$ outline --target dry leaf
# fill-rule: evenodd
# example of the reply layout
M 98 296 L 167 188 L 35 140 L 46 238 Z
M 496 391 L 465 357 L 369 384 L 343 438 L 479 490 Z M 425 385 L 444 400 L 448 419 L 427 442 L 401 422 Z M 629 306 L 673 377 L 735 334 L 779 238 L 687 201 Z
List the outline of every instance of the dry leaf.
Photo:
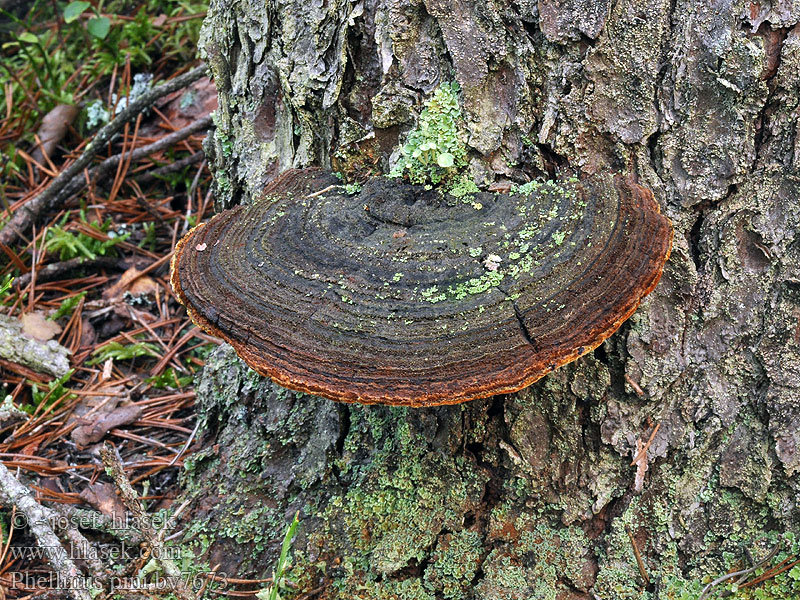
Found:
M 44 163 L 43 151 L 48 157 L 53 157 L 53 152 L 58 144 L 63 138 L 68 130 L 69 126 L 79 114 L 80 110 L 78 106 L 61 104 L 55 107 L 45 115 L 37 134 L 41 143 L 32 153 L 32 157 L 41 164 Z
M 145 275 L 138 278 L 131 284 L 128 290 L 133 296 L 150 295 L 154 295 L 156 292 L 159 285 L 156 281 L 149 276 Z
M 117 302 L 113 308 L 113 312 L 120 317 L 140 323 L 151 323 L 157 320 L 157 317 L 151 313 L 147 311 L 137 309 L 123 302 Z
M 42 342 L 45 342 L 52 339 L 62 331 L 62 328 L 54 321 L 47 320 L 43 313 L 36 311 L 24 314 L 21 318 L 23 334 Z
M 142 409 L 137 405 L 129 404 L 127 405 L 118 407 L 109 413 L 98 415 L 92 423 L 81 426 L 72 431 L 71 438 L 80 446 L 86 446 L 99 441 L 103 438 L 108 431 L 117 427 L 131 423 L 140 418 L 142 414 Z
M 81 334 L 79 343 L 79 347 L 83 348 L 87 348 L 94 345 L 97 338 L 96 330 L 88 318 L 83 317 L 81 321 Z
M 104 482 L 97 482 L 84 489 L 80 492 L 80 497 L 91 506 L 106 516 L 115 519 L 122 519 L 125 515 L 125 508 L 121 500 L 117 494 L 116 489 L 113 484 Z
M 103 292 L 103 298 L 109 302 L 120 302 L 127 291 L 135 295 L 150 294 L 154 293 L 159 284 L 149 277 L 141 275 L 139 270 L 135 267 L 129 267 L 120 277 L 118 281 Z
M 82 396 L 80 401 L 73 409 L 72 416 L 68 422 L 74 422 L 76 417 L 85 417 L 88 419 L 96 418 L 96 416 L 106 414 L 111 412 L 123 401 L 128 399 L 128 394 L 124 386 L 116 385 L 106 385 L 93 390 L 93 395 Z M 85 424 L 87 420 L 82 420 L 80 424 Z

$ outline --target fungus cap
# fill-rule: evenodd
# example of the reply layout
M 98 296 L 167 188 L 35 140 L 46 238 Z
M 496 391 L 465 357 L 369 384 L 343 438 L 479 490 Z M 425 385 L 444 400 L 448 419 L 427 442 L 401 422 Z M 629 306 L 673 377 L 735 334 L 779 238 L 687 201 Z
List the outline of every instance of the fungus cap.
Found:
M 291 170 L 270 184 L 255 203 L 230 209 L 195 227 L 178 244 L 172 262 L 171 283 L 195 324 L 227 341 L 252 368 L 285 387 L 341 401 L 419 406 L 456 403 L 522 389 L 562 365 L 596 348 L 626 320 L 658 282 L 671 248 L 672 228 L 649 192 L 629 178 L 605 176 L 568 184 L 528 184 L 510 195 L 479 193 L 460 198 L 385 178 L 371 179 L 358 194 L 347 194 L 332 175 L 317 169 Z

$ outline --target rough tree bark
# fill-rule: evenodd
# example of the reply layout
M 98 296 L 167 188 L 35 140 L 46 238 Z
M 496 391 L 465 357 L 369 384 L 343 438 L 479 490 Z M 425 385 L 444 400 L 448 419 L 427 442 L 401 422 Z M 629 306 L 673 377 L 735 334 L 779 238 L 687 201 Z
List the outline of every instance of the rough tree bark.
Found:
M 194 499 L 194 530 L 214 531 L 210 561 L 239 572 L 268 573 L 286 525 L 297 510 L 302 514 L 293 568 L 302 590 L 325 585 L 318 598 L 695 598 L 703 580 L 746 564 L 745 546 L 758 560 L 784 532 L 800 528 L 800 235 L 798 107 L 800 88 L 800 3 L 787 1 L 591 0 L 477 0 L 334 0 L 308 3 L 297 0 L 212 0 L 202 42 L 220 94 L 215 134 L 208 142 L 220 206 L 250 199 L 266 181 L 288 167 L 315 164 L 345 168 L 383 164 L 414 123 L 424 99 L 443 81 L 459 81 L 473 176 L 479 183 L 599 170 L 633 172 L 651 189 L 676 228 L 673 254 L 660 285 L 628 323 L 597 351 L 517 394 L 438 409 L 412 410 L 342 405 L 280 389 L 252 374 L 224 347 L 210 359 L 198 388 L 207 446 L 186 469 L 186 494 Z M 644 472 L 630 463 L 657 425 Z M 768 583 L 765 597 L 786 598 L 786 578 Z M 649 585 L 637 565 L 631 536 L 639 550 Z

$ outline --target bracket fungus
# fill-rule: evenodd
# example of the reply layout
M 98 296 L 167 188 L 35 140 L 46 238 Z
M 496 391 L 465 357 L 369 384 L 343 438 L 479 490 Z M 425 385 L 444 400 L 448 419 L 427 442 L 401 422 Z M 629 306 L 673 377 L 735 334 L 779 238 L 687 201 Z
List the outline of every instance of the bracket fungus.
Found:
M 342 401 L 418 406 L 456 403 L 522 389 L 560 366 L 596 348 L 626 320 L 658 282 L 671 249 L 672 228 L 649 192 L 629 178 L 605 176 L 582 182 L 527 184 L 506 195 L 479 193 L 463 198 L 385 178 L 370 179 L 358 194 L 347 194 L 331 174 L 315 169 L 289 171 L 270 184 L 259 201 L 222 212 L 181 239 L 173 256 L 171 280 L 176 293 L 197 325 L 229 342 L 252 368 L 288 388 Z

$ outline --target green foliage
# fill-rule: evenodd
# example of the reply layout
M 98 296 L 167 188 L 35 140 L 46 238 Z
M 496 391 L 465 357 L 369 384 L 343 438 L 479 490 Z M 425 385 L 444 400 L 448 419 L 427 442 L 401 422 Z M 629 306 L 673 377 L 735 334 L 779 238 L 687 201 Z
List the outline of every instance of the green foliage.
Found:
M 288 589 L 286 575 L 291 566 L 289 562 L 288 555 L 299 521 L 297 513 L 285 534 L 280 555 L 278 559 L 276 567 L 273 573 L 273 582 L 269 587 L 259 591 L 256 595 L 259 600 L 281 600 L 280 592 L 284 590 Z
M 410 182 L 418 184 L 438 184 L 453 177 L 459 169 L 466 166 L 466 148 L 459 138 L 458 126 L 461 116 L 457 95 L 459 91 L 458 83 L 442 83 L 425 105 L 418 122 L 418 127 L 410 133 L 401 151 L 401 156 L 390 176 L 407 178 Z
M 62 301 L 57 311 L 47 318 L 54 321 L 62 317 L 71 315 L 82 299 L 87 295 L 85 291 L 76 295 L 69 297 Z
M 192 383 L 193 379 L 193 375 L 187 375 L 179 376 L 171 366 L 159 375 L 151 377 L 146 380 L 152 387 L 158 389 L 171 388 L 180 389 Z
M 79 18 L 83 12 L 90 8 L 91 4 L 88 2 L 78 0 L 70 3 L 64 10 L 63 14 L 65 23 L 71 23 Z
M 31 382 L 31 390 L 32 400 L 31 404 L 20 406 L 21 410 L 32 414 L 37 407 L 44 405 L 42 408 L 46 408 L 70 393 L 70 391 L 66 386 L 75 370 L 71 368 L 65 375 L 48 383 L 46 389 L 40 389 L 36 382 Z
M 153 344 L 142 342 L 124 345 L 115 341 L 107 343 L 92 352 L 93 358 L 85 363 L 90 366 L 104 362 L 110 358 L 117 360 L 126 360 L 142 356 L 158 357 L 159 353 L 157 348 Z
M 93 36 L 98 39 L 103 40 L 107 37 L 111 27 L 110 19 L 106 17 L 92 17 L 87 23 L 87 31 Z
M 104 40 L 107 36 L 111 26 L 110 18 L 101 15 L 95 10 L 93 10 L 94 16 L 87 21 L 86 26 L 88 33 L 97 39 Z M 83 13 L 92 8 L 91 3 L 80 0 L 76 0 L 68 5 L 64 10 L 63 15 L 65 23 L 70 24 L 79 19 Z
M 61 50 L 54 48 L 56 44 L 53 36 L 37 35 L 30 31 L 22 31 L 16 35 L 12 35 L 12 41 L 4 43 L 1 48 L 5 51 L 17 48 L 19 52 L 12 52 L 11 57 L 4 57 L 0 60 L 0 64 L 6 72 L 12 73 L 28 67 L 38 84 L 35 88 L 53 103 L 47 109 L 60 103 L 69 104 L 74 104 L 74 97 L 66 88 L 66 83 L 70 73 L 58 67 L 59 58 L 64 54 Z M 20 88 L 16 80 L 11 77 L 12 83 L 11 89 L 12 97 L 19 96 L 20 105 L 27 91 Z M 4 16 L 11 14 L 3 12 Z M 20 25 L 22 23 L 14 19 Z
M 757 580 L 765 575 L 765 580 L 759 584 L 745 587 L 746 583 L 739 585 L 732 581 L 728 581 L 712 594 L 708 598 L 720 598 L 728 595 L 737 600 L 781 600 L 791 598 L 800 598 L 800 564 L 795 564 L 791 569 L 781 570 L 785 565 L 793 563 L 800 558 L 800 541 L 794 532 L 789 531 L 782 534 L 776 540 L 770 540 L 769 544 L 775 543 L 780 544 L 780 549 L 770 563 L 758 568 L 753 574 L 748 577 L 748 581 Z M 732 564 L 731 569 L 746 567 L 748 565 Z
M 142 224 L 142 228 L 145 235 L 138 245 L 141 248 L 146 245 L 151 252 L 155 252 L 156 246 L 156 237 L 157 231 L 155 222 L 146 222 Z
M 40 119 L 58 104 L 73 105 L 81 101 L 95 99 L 107 85 L 103 80 L 128 62 L 135 73 L 148 67 L 155 60 L 172 59 L 185 63 L 194 60 L 199 31 L 208 2 L 189 2 L 182 0 L 140 0 L 135 4 L 121 0 L 77 0 L 70 2 L 55 0 L 51 2 L 34 2 L 24 21 L 0 8 L 0 17 L 8 22 L 14 29 L 6 34 L 0 47 L 0 81 L 8 82 L 4 91 L 10 97 L 10 104 L 17 109 L 11 129 L 26 132 L 12 143 L 0 143 L 0 153 L 8 160 L 0 161 L 0 182 L 26 171 L 24 159 L 14 147 L 25 148 L 34 144 L 34 136 Z M 87 102 L 87 116 L 94 126 L 102 123 L 103 104 Z M 197 15 L 197 18 L 171 20 L 172 17 Z M 83 119 L 74 124 L 79 130 L 83 128 Z M 127 91 L 123 89 L 117 92 L 122 96 Z M 52 24 L 59 21 L 58 29 Z
M 206 342 L 196 347 L 191 350 L 191 355 L 203 361 L 206 361 L 213 350 L 217 347 L 216 344 Z M 199 343 L 203 341 L 198 338 L 193 338 L 193 343 L 195 340 Z
M 344 186 L 345 192 L 349 195 L 354 195 L 360 192 L 362 187 L 361 184 L 356 182 L 357 183 L 349 183 Z
M 0 305 L 4 305 L 11 296 L 11 292 L 13 284 L 14 277 L 10 274 L 6 274 L 0 281 Z
M 47 232 L 45 245 L 48 251 L 59 254 L 59 259 L 63 261 L 81 256 L 88 259 L 94 259 L 99 255 L 104 256 L 109 253 L 115 245 L 129 238 L 129 233 L 119 236 L 111 236 L 106 240 L 99 240 L 82 232 L 77 235 L 63 228 L 69 217 L 69 211 L 58 225 L 52 226 Z M 90 223 L 86 222 L 85 217 L 82 216 L 82 221 L 92 228 L 103 234 L 107 234 L 113 222 L 109 219 L 102 225 L 94 221 Z

